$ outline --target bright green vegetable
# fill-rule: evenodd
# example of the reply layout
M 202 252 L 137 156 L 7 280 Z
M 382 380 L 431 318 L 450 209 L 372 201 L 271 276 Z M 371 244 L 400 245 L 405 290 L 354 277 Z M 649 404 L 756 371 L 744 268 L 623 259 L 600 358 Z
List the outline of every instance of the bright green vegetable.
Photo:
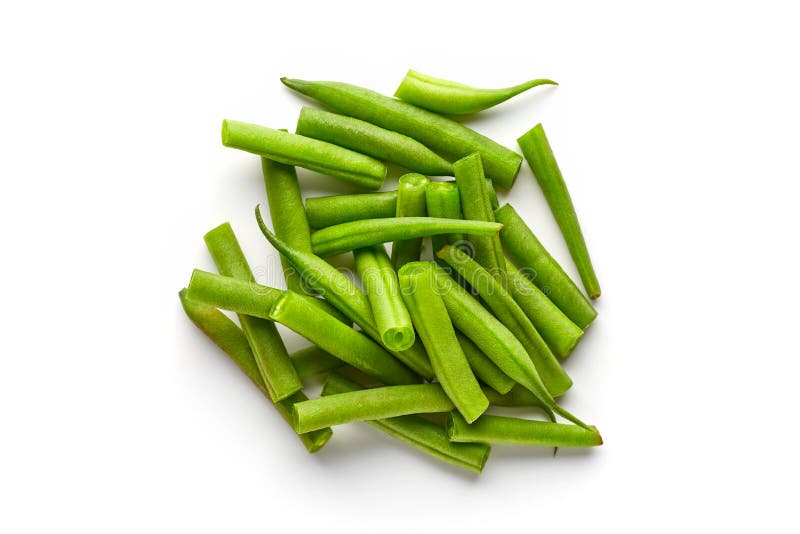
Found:
M 317 229 L 358 220 L 395 217 L 397 198 L 397 190 L 383 192 L 346 195 L 335 195 L 320 197 L 306 198 L 306 216 L 311 227 Z
M 506 251 L 517 263 L 521 272 L 532 280 L 561 311 L 581 329 L 585 329 L 597 316 L 596 310 L 551 255 L 547 251 L 511 205 L 507 204 L 495 211 L 495 219 L 505 226 L 500 233 L 500 239 Z
M 182 304 L 187 315 L 196 326 L 202 331 L 248 376 L 267 398 L 271 400 L 271 396 L 257 364 L 249 343 L 241 329 L 234 324 L 230 319 L 217 309 L 204 303 L 190 299 L 185 289 L 178 293 Z M 313 453 L 319 450 L 332 436 L 331 428 L 323 428 L 304 434 L 297 435 L 309 452 Z M 282 417 L 291 424 L 291 411 L 294 403 L 309 400 L 302 392 L 297 392 L 274 405 Z
M 410 173 L 399 177 L 396 211 L 395 217 L 426 217 L 427 213 L 425 192 L 430 180 L 425 176 L 414 173 Z M 415 238 L 393 242 L 391 258 L 393 267 L 398 270 L 407 263 L 419 260 L 422 248 L 422 238 Z
M 252 349 L 260 371 L 274 403 L 291 396 L 302 389 L 302 383 L 290 361 L 287 351 L 274 324 L 268 320 L 240 314 L 239 319 L 243 331 Z M 206 234 L 204 239 L 214 261 L 221 274 L 249 282 L 253 280 L 253 275 L 230 224 L 224 223 Z
M 591 261 L 582 231 L 568 190 L 548 140 L 541 124 L 538 124 L 519 138 L 518 143 L 542 190 L 561 231 L 588 295 L 592 299 L 598 298 L 602 292 Z
M 401 297 L 397 275 L 392 266 L 391 262 L 382 244 L 354 251 L 356 269 L 365 289 L 380 338 L 385 346 L 390 349 L 400 351 L 408 349 L 413 345 L 415 338 L 414 330 L 411 319 Z
M 499 208 L 499 203 L 495 189 L 492 181 L 488 178 L 485 178 L 486 184 L 489 195 L 489 199 L 492 210 Z
M 555 421 L 555 416 L 551 409 L 544 404 L 532 393 L 520 385 L 516 385 L 508 393 L 501 394 L 490 388 L 483 388 L 484 392 L 489 400 L 491 406 L 509 407 L 516 408 L 525 408 L 534 407 L 543 411 L 551 421 Z
M 301 379 L 305 379 L 339 368 L 344 365 L 341 360 L 331 355 L 315 345 L 310 346 L 291 353 L 290 356 L 291 360 L 297 372 Z
M 427 212 L 430 217 L 457 219 L 461 219 L 461 208 L 460 197 L 458 188 L 454 182 L 430 182 L 425 190 Z M 439 250 L 446 244 L 456 244 L 463 241 L 463 235 L 459 234 L 440 234 L 431 237 L 434 252 Z
M 582 447 L 602 445 L 603 441 L 597 429 L 587 429 L 579 426 L 545 421 L 530 420 L 492 415 L 484 415 L 470 425 L 458 412 L 451 412 L 447 425 L 447 433 L 450 440 L 456 442 L 496 443 L 514 445 L 558 447 Z
M 456 220 L 427 217 L 398 217 L 385 219 L 370 219 L 345 223 L 318 230 L 312 234 L 312 243 L 315 253 L 321 256 L 345 252 L 377 244 L 403 239 L 426 237 L 438 234 L 457 233 L 459 232 L 472 235 L 495 235 L 501 228 L 502 224 L 479 221 Z
M 460 413 L 469 421 L 473 421 L 488 408 L 488 401 L 482 392 L 459 343 L 441 296 L 437 294 L 432 262 L 409 262 L 400 269 L 398 274 L 402 295 L 417 331 L 430 358 L 434 371 L 439 382 Z
M 391 418 L 373 420 L 365 422 L 392 436 L 413 446 L 439 459 L 457 466 L 480 473 L 485 465 L 491 449 L 486 444 L 468 443 L 456 443 L 450 442 L 444 429 L 436 424 L 415 415 L 405 415 Z M 361 386 L 333 373 L 326 382 L 322 392 L 323 396 L 360 390 Z
M 339 178 L 368 189 L 378 189 L 383 184 L 387 171 L 386 166 L 378 160 L 333 144 L 253 124 L 225 119 L 222 125 L 222 142 L 224 146 L 251 152 L 285 164 L 298 166 Z
M 463 252 L 452 246 L 446 246 L 436 254 L 465 278 L 497 317 L 515 336 L 523 345 L 531 358 L 543 382 L 553 396 L 559 396 L 568 390 L 572 382 L 538 332 L 513 298 L 488 271 Z
M 385 129 L 365 121 L 304 106 L 301 110 L 296 129 L 297 134 L 335 144 L 373 157 L 379 160 L 394 163 L 415 172 L 431 176 L 452 176 L 453 170 L 450 163 L 417 141 L 405 135 Z
M 494 390 L 501 394 L 505 394 L 511 391 L 515 384 L 515 381 L 509 377 L 480 350 L 470 339 L 460 332 L 455 332 L 460 346 L 464 353 L 475 376 Z
M 542 85 L 558 85 L 554 81 L 547 79 L 535 79 L 510 87 L 499 89 L 481 89 L 423 74 L 410 69 L 395 93 L 396 97 L 422 108 L 435 112 L 452 115 L 472 114 L 490 108 L 534 87 Z
M 446 157 L 456 159 L 477 151 L 481 153 L 485 169 L 489 177 L 496 183 L 507 189 L 512 187 L 523 159 L 518 154 L 457 122 L 399 100 L 360 87 L 338 82 L 320 82 L 281 78 L 282 83 L 293 90 L 315 99 L 336 112 L 363 120 L 379 126 L 408 136 L 420 142 L 435 152 Z

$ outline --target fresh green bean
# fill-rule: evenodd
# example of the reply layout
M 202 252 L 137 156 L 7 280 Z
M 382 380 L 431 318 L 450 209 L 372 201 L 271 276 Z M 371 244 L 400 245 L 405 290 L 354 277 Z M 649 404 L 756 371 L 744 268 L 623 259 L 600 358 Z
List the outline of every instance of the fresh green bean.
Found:
M 290 361 L 288 354 L 281 338 L 274 324 L 268 320 L 240 314 L 239 319 L 243 331 L 252 349 L 261 374 L 274 402 L 282 400 L 302 389 L 302 383 Z M 205 234 L 205 242 L 217 267 L 221 274 L 249 282 L 253 280 L 252 272 L 229 223 L 224 223 Z
M 336 82 L 320 82 L 281 78 L 282 83 L 293 90 L 315 99 L 336 112 L 366 121 L 386 129 L 406 135 L 420 142 L 435 152 L 446 157 L 456 159 L 477 151 L 481 153 L 487 174 L 494 182 L 507 189 L 512 187 L 523 159 L 517 153 L 501 145 L 455 121 L 404 102 L 357 86 Z
M 413 345 L 415 338 L 414 330 L 411 319 L 401 297 L 397 275 L 392 266 L 391 262 L 382 244 L 362 249 L 358 249 L 354 251 L 356 269 L 366 291 L 377 329 L 384 346 L 392 350 L 400 351 L 408 349 Z
M 397 190 L 383 192 L 346 195 L 336 195 L 307 198 L 305 202 L 306 215 L 310 226 L 315 229 L 319 229 L 343 223 L 365 219 L 386 218 L 395 217 L 397 198 Z
M 542 190 L 561 231 L 588 295 L 592 300 L 600 296 L 601 290 L 569 192 L 548 140 L 541 124 L 538 124 L 518 139 L 518 143 Z
M 270 311 L 270 319 L 284 325 L 307 339 L 332 355 L 387 384 L 405 384 L 418 382 L 418 376 L 365 335 L 345 325 L 310 305 L 296 293 L 287 290 L 275 303 Z
M 405 415 L 391 418 L 373 420 L 365 422 L 388 434 L 417 448 L 424 452 L 448 463 L 480 473 L 485 465 L 491 449 L 486 444 L 468 443 L 456 443 L 450 442 L 444 429 L 436 424 L 416 415 Z M 361 386 L 336 374 L 331 374 L 327 380 L 322 391 L 323 396 L 361 390 Z
M 398 274 L 402 295 L 417 331 L 429 355 L 434 371 L 439 382 L 460 413 L 469 421 L 473 421 L 488 408 L 488 401 L 482 392 L 459 343 L 441 296 L 437 294 L 434 278 L 433 262 L 409 262 L 400 269 Z
M 506 251 L 517 263 L 522 273 L 529 277 L 560 310 L 581 329 L 585 329 L 598 314 L 589 301 L 540 242 L 511 205 L 507 204 L 495 211 L 495 219 L 505 225 L 500 234 L 501 241 Z
M 461 206 L 459 192 L 458 188 L 454 182 L 430 182 L 425 190 L 427 212 L 430 217 L 457 219 L 461 219 Z M 455 244 L 463 241 L 463 235 L 459 234 L 441 234 L 431 236 L 432 244 L 434 252 L 437 251 L 446 244 Z
M 298 166 L 339 178 L 368 189 L 379 189 L 386 177 L 387 169 L 383 163 L 369 156 L 329 143 L 290 133 L 253 124 L 225 119 L 222 125 L 222 142 L 224 146 L 247 151 L 285 164 Z
M 345 223 L 318 230 L 312 234 L 312 243 L 315 253 L 321 256 L 345 252 L 377 244 L 403 239 L 426 237 L 438 234 L 456 233 L 460 232 L 472 235 L 495 235 L 501 228 L 502 224 L 479 221 L 456 220 L 427 217 L 397 217 L 384 219 L 370 219 Z
M 431 176 L 452 176 L 453 170 L 450 163 L 417 141 L 405 135 L 385 129 L 365 121 L 305 106 L 301 109 L 296 130 L 297 134 L 335 144 L 373 157 L 379 160 L 394 163 L 415 172 Z
M 267 398 L 271 400 L 271 396 L 257 364 L 249 343 L 241 329 L 234 324 L 228 317 L 214 307 L 187 297 L 187 292 L 184 288 L 179 294 L 180 299 L 185 312 L 192 322 L 212 340 L 242 370 Z M 304 434 L 298 434 L 298 437 L 310 453 L 318 451 L 332 436 L 331 428 L 323 428 Z M 285 399 L 274 404 L 281 416 L 291 425 L 291 417 L 292 405 L 297 402 L 309 400 L 300 390 Z
M 501 394 L 509 393 L 515 385 L 515 381 L 509 377 L 480 350 L 470 339 L 460 332 L 455 332 L 460 346 L 464 353 L 476 377 L 486 384 L 494 390 Z
M 553 396 L 559 396 L 568 390 L 572 382 L 536 329 L 513 298 L 488 271 L 463 252 L 452 246 L 446 246 L 436 254 L 466 279 L 499 320 L 508 328 L 523 345 L 531 358 L 544 384 Z
M 510 87 L 498 89 L 482 89 L 443 79 L 423 74 L 413 70 L 409 70 L 394 95 L 402 100 L 431 111 L 444 114 L 455 115 L 462 115 L 475 113 L 492 107 L 534 87 L 542 85 L 558 85 L 554 81 L 547 79 L 535 79 Z
M 398 191 L 396 211 L 396 217 L 427 217 L 425 190 L 431 180 L 424 176 L 413 172 L 400 177 L 398 183 Z M 407 263 L 419 260 L 422 248 L 422 238 L 415 238 L 393 242 L 391 258 L 393 267 L 398 270 Z
M 489 196 L 489 200 L 492 210 L 499 208 L 499 203 L 495 189 L 492 180 L 488 178 L 485 179 Z
M 529 391 L 520 385 L 516 385 L 507 393 L 501 394 L 490 388 L 484 386 L 483 390 L 490 402 L 491 406 L 507 407 L 514 408 L 525 408 L 534 407 L 543 411 L 548 419 L 555 422 L 555 416 L 552 410 L 543 403 Z
M 315 345 L 312 345 L 303 349 L 293 352 L 290 357 L 295 368 L 301 379 L 305 379 L 339 368 L 343 366 L 343 362 Z
M 484 415 L 470 425 L 458 412 L 451 412 L 447 424 L 447 432 L 450 440 L 456 442 L 498 443 L 512 445 L 558 447 L 582 447 L 603 445 L 602 437 L 596 429 L 587 429 L 579 426 L 545 421 L 530 420 L 493 415 Z

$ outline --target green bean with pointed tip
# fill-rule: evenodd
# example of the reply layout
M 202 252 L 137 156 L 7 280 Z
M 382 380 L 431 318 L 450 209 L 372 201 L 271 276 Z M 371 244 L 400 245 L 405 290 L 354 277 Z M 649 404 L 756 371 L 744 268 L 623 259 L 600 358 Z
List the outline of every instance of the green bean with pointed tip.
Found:
M 509 377 L 470 340 L 470 339 L 460 332 L 456 332 L 456 337 L 476 377 L 495 391 L 502 395 L 510 392 L 516 383 L 514 380 Z
M 342 361 L 315 345 L 310 346 L 296 351 L 290 354 L 291 360 L 297 372 L 301 379 L 306 379 L 341 367 L 344 365 Z
M 306 216 L 311 227 L 317 229 L 358 220 L 395 217 L 397 200 L 397 190 L 384 192 L 341 195 L 335 195 L 307 198 L 305 202 Z
M 399 177 L 396 211 L 395 217 L 427 217 L 427 213 L 425 192 L 430 180 L 421 174 L 411 173 Z M 419 260 L 422 248 L 422 238 L 414 238 L 394 242 L 392 248 L 391 259 L 393 267 L 398 270 L 407 263 Z
M 447 424 L 448 438 L 452 441 L 462 443 L 494 443 L 512 445 L 556 447 L 585 447 L 602 445 L 602 438 L 597 430 L 593 428 L 589 429 L 578 426 L 545 421 L 530 420 L 493 415 L 484 415 L 470 425 L 458 412 L 451 412 Z

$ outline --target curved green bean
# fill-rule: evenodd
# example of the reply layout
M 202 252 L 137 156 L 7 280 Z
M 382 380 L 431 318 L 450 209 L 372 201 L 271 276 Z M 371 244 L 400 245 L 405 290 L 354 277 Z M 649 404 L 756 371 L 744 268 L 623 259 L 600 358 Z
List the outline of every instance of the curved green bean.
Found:
M 602 445 L 602 438 L 596 429 L 589 429 L 574 425 L 564 424 L 547 421 L 530 420 L 493 415 L 485 415 L 470 424 L 457 412 L 451 412 L 447 424 L 447 433 L 450 440 L 456 442 L 498 443 L 512 445 L 558 447 L 585 447 Z
M 379 160 L 394 163 L 412 171 L 431 176 L 452 176 L 453 171 L 452 166 L 448 161 L 436 154 L 421 143 L 405 135 L 385 129 L 365 121 L 304 106 L 301 110 L 296 129 L 297 134 L 335 144 L 373 157 Z
M 475 113 L 490 108 L 534 87 L 542 85 L 558 85 L 557 82 L 547 79 L 535 79 L 510 87 L 498 89 L 482 89 L 443 79 L 423 74 L 413 70 L 409 70 L 394 95 L 404 101 L 434 112 L 452 115 L 462 115 Z
M 428 216 L 440 218 L 461 219 L 461 205 L 459 191 L 455 183 L 449 181 L 447 182 L 430 182 L 425 190 L 427 212 Z M 446 244 L 455 244 L 463 241 L 463 235 L 459 234 L 442 234 L 431 236 L 432 246 L 435 253 Z
M 379 189 L 386 177 L 387 169 L 383 163 L 371 157 L 336 145 L 294 134 L 253 124 L 225 119 L 222 125 L 222 142 L 224 146 L 238 149 L 259 155 L 285 164 L 298 166 L 339 178 L 368 189 Z
M 291 360 L 297 372 L 301 379 L 306 379 L 344 366 L 343 362 L 315 345 L 311 346 L 301 349 L 290 354 Z
M 505 147 L 453 120 L 370 90 L 352 85 L 338 82 L 309 81 L 281 78 L 282 83 L 293 90 L 315 99 L 336 112 L 366 121 L 387 129 L 406 135 L 420 142 L 435 152 L 449 158 L 456 159 L 477 151 L 481 153 L 486 172 L 493 181 L 507 189 L 512 188 L 523 159 L 517 153 Z
M 326 196 L 307 198 L 305 202 L 306 216 L 311 227 L 315 229 L 319 229 L 343 223 L 365 219 L 386 218 L 395 217 L 397 198 L 397 190 L 385 192 Z
M 506 394 L 510 392 L 516 383 L 515 381 L 502 372 L 499 367 L 480 350 L 470 339 L 460 332 L 455 332 L 460 346 L 466 357 L 475 376 L 499 394 Z
M 526 275 L 571 320 L 581 329 L 585 329 L 597 317 L 597 311 L 555 260 L 547 251 L 512 206 L 506 204 L 494 212 L 496 220 L 505 226 L 500 233 L 500 239 L 506 251 L 517 263 L 522 273 Z
M 410 173 L 399 177 L 396 211 L 396 217 L 426 217 L 427 213 L 425 192 L 430 180 L 425 176 L 414 173 Z M 415 238 L 393 242 L 391 257 L 392 264 L 397 271 L 407 263 L 419 260 L 422 248 L 422 238 Z

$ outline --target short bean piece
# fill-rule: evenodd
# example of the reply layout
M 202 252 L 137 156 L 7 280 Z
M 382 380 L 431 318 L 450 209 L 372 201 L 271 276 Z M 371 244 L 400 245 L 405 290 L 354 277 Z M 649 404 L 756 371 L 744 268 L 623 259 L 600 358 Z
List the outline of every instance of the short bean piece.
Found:
M 426 200 L 427 212 L 430 217 L 457 219 L 461 219 L 461 205 L 459 192 L 458 188 L 454 182 L 431 182 L 426 189 Z M 431 236 L 433 251 L 435 252 L 442 248 L 445 244 L 456 244 L 463 241 L 463 235 L 459 234 L 445 234 Z
M 457 412 L 451 412 L 447 424 L 447 432 L 450 440 L 456 442 L 467 442 L 494 443 L 512 445 L 556 447 L 585 447 L 602 445 L 603 440 L 596 428 L 589 429 L 574 425 L 544 421 L 530 420 L 486 414 L 470 424 Z
M 315 229 L 319 229 L 347 222 L 370 219 L 395 217 L 397 198 L 397 190 L 384 192 L 327 196 L 307 198 L 305 202 L 306 216 L 311 227 Z
M 413 172 L 400 177 L 398 183 L 398 191 L 395 217 L 427 217 L 427 213 L 425 192 L 430 180 L 425 176 Z M 398 270 L 407 263 L 419 260 L 422 248 L 422 238 L 414 238 L 394 242 L 392 248 L 391 259 L 393 267 Z
M 301 379 L 306 379 L 344 366 L 343 362 L 315 345 L 311 346 L 301 349 L 290 354 L 291 360 L 297 372 Z
M 470 340 L 470 339 L 460 332 L 455 332 L 460 346 L 464 353 L 476 377 L 497 392 L 503 394 L 510 392 L 516 383 L 509 377 Z

